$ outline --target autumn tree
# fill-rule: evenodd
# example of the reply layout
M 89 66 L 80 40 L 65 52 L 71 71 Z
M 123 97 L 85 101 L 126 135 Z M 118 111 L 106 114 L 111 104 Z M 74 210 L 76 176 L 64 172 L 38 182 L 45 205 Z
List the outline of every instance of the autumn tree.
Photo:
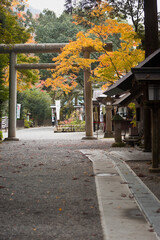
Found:
M 65 0 L 65 4 L 64 5 L 65 9 L 65 13 L 70 14 L 72 14 L 73 10 L 73 3 L 72 2 L 74 1 L 70 0 Z
M 35 21 L 34 25 L 35 33 L 35 38 L 36 42 L 41 43 L 67 43 L 71 40 L 76 40 L 76 34 L 83 28 L 79 26 L 74 24 L 72 16 L 63 13 L 60 17 L 56 17 L 55 13 L 52 11 L 48 10 L 44 10 Z M 50 87 L 46 88 L 44 85 L 45 81 L 48 77 L 52 77 L 52 71 L 50 70 L 41 69 L 40 72 L 40 79 L 41 83 L 36 86 L 48 91 L 50 94 L 52 98 L 53 104 L 55 99 L 61 99 L 61 103 L 70 102 L 73 98 L 75 93 L 71 93 L 68 95 L 60 88 L 59 87 L 58 91 L 54 91 L 55 89 L 50 90 L 52 89 Z M 47 53 L 43 54 L 39 54 L 40 61 L 41 63 L 45 63 L 52 62 L 53 57 L 55 57 L 58 55 L 55 53 Z M 83 79 L 82 72 L 79 73 L 77 80 L 79 88 L 79 89 L 83 88 Z
M 126 23 L 120 22 L 114 19 L 110 18 L 110 13 L 112 9 L 108 4 L 103 2 L 99 4 L 96 8 L 89 13 L 89 18 L 84 17 L 80 18 L 75 16 L 75 19 L 77 24 L 85 22 L 91 27 L 85 32 L 78 32 L 76 41 L 71 41 L 63 50 L 61 54 L 53 59 L 57 65 L 56 69 L 51 78 L 46 81 L 46 86 L 52 86 L 53 88 L 66 86 L 66 91 L 70 91 L 74 87 L 76 86 L 76 79 L 78 74 L 80 70 L 90 67 L 90 65 L 94 66 L 91 72 L 92 74 L 90 80 L 99 82 L 102 81 L 108 85 L 109 85 L 120 78 L 128 72 L 130 71 L 131 67 L 134 67 L 139 62 L 143 60 L 144 54 L 142 50 L 138 48 L 140 41 L 137 36 L 132 26 Z M 82 53 L 87 48 L 92 49 L 99 54 L 98 58 L 93 52 L 90 59 L 84 59 Z M 108 52 L 105 47 L 107 42 L 109 42 L 112 41 L 116 46 L 115 51 L 111 52 Z M 115 39 L 118 39 L 116 43 Z M 90 17 L 90 21 L 88 20 Z
M 78 1 L 74 0 L 65 0 L 65 5 L 64 3 L 65 11 L 68 14 L 78 13 L 76 14 L 84 14 L 85 10 L 87 15 L 87 11 L 92 9 L 96 7 L 101 0 L 82 0 Z
M 142 0 L 122 0 L 124 1 L 116 0 L 108 0 L 108 1 L 113 8 L 112 13 L 114 13 L 114 16 L 118 17 L 122 19 L 129 19 L 132 21 L 135 31 L 137 32 L 139 31 L 142 24 L 144 24 L 144 6 L 143 8 L 144 1 Z
M 27 41 L 28 37 L 29 39 L 29 34 L 24 28 L 20 27 L 18 23 L 17 22 L 17 18 L 14 16 L 13 15 L 10 10 L 11 5 L 9 1 L 5 0 L 3 0 L 0 6 L 0 43 L 2 44 L 7 43 L 5 44 L 15 43 L 19 43 Z M 5 69 L 9 62 L 9 58 L 8 55 L 5 55 L 1 54 L 0 57 L 0 118 L 1 118 L 3 107 L 3 105 L 6 100 L 8 95 L 7 92 L 8 90 L 5 82 L 5 78 L 6 74 Z
M 30 34 L 28 29 L 27 29 L 19 23 L 18 16 L 17 12 L 14 12 L 15 10 L 16 9 L 23 5 L 23 7 L 26 1 L 20 0 L 11 0 L 13 1 L 2 0 L 0 7 L 0 44 L 8 44 L 23 43 L 27 42 L 30 38 Z M 9 55 L 5 54 L 0 54 L 0 109 L 0 115 L 3 115 L 2 114 L 4 103 L 7 99 L 8 95 L 7 93 L 8 89 L 9 69 Z M 18 79 L 18 88 L 19 90 L 23 90 L 29 87 L 33 84 L 38 80 L 38 73 L 35 69 L 34 71 L 28 70 L 20 70 L 22 71 L 18 71 L 17 75 Z M 39 60 L 33 56 L 28 56 L 21 54 L 19 54 L 17 58 L 17 62 L 20 63 L 26 63 L 36 62 Z
M 59 17 L 56 17 L 55 13 L 52 11 L 48 10 L 44 10 L 35 21 L 34 25 L 35 35 L 35 41 L 38 43 L 67 43 L 71 40 L 75 40 L 76 39 L 76 35 L 81 29 L 80 27 L 75 25 L 73 21 L 72 17 L 65 14 L 63 14 Z M 57 54 L 52 53 L 48 53 L 46 54 L 42 54 L 38 55 L 40 59 L 40 62 L 43 63 L 52 62 L 53 57 L 57 56 Z M 51 71 L 47 70 L 40 70 L 40 79 L 44 81 L 47 77 L 51 76 Z

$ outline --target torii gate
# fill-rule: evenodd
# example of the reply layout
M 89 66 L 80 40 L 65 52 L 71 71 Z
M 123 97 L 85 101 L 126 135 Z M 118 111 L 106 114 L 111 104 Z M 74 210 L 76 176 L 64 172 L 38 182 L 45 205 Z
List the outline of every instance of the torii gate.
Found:
M 0 44 L 0 54 L 5 54 L 10 53 L 10 60 L 9 83 L 9 115 L 8 138 L 5 140 L 20 140 L 16 136 L 16 115 L 17 95 L 17 75 L 16 73 L 18 69 L 40 69 L 55 68 L 55 63 L 48 63 L 26 64 L 17 64 L 17 53 L 53 53 L 60 52 L 67 43 L 50 43 L 48 44 L 16 44 L 12 45 L 6 44 Z M 92 87 L 91 82 L 88 81 L 90 74 L 90 68 L 84 70 L 84 82 L 85 104 L 85 114 L 86 130 L 86 134 L 85 139 L 94 139 L 93 134 L 93 121 L 92 98 Z M 89 58 L 91 52 L 95 50 L 92 48 L 87 48 L 83 50 L 84 58 Z M 105 47 L 105 50 L 112 51 L 112 44 L 108 43 Z

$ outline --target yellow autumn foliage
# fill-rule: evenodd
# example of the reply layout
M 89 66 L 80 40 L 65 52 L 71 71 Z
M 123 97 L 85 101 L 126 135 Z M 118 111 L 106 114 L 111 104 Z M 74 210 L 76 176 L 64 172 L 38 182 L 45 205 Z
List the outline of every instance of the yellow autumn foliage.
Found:
M 91 75 L 90 80 L 95 81 L 104 81 L 104 87 L 106 87 L 115 81 L 116 81 L 128 72 L 140 62 L 144 59 L 144 51 L 139 48 L 141 41 L 137 36 L 132 26 L 126 23 L 122 22 L 118 22 L 117 20 L 109 18 L 109 14 L 112 9 L 108 4 L 107 1 L 102 1 L 98 6 L 98 7 L 91 11 L 88 18 L 83 17 L 75 16 L 74 17 L 76 24 L 80 24 L 84 23 L 91 27 L 84 32 L 79 32 L 76 37 L 76 41 L 71 41 L 63 48 L 62 52 L 58 56 L 53 59 L 57 66 L 53 73 L 52 78 L 46 81 L 46 86 L 52 86 L 55 90 L 58 86 L 68 92 L 76 86 L 76 77 L 81 69 L 89 68 L 94 62 L 94 67 L 91 71 Z M 118 39 L 120 45 L 112 52 L 107 51 L 105 47 L 106 43 Z M 83 52 L 88 50 L 91 54 L 91 58 L 87 59 L 83 57 Z M 94 53 L 99 52 L 99 56 Z

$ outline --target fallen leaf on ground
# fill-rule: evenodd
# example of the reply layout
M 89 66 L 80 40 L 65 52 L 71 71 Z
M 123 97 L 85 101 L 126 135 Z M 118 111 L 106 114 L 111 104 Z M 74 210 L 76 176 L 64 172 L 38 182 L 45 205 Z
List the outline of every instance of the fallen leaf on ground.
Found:
M 126 182 L 119 182 L 122 184 L 129 184 Z
M 123 193 L 122 192 L 121 197 L 127 197 L 127 195 Z
M 84 215 L 88 215 L 88 213 L 86 212 L 81 213 Z
M 136 214 L 136 216 L 143 216 L 141 215 L 143 214 L 140 213 Z
M 78 178 L 77 177 L 73 177 L 72 180 L 78 180 Z
M 92 199 L 84 199 L 84 201 L 92 201 Z
M 139 172 L 138 177 L 145 177 L 147 176 L 142 173 L 140 173 Z
M 158 208 L 156 212 L 159 213 L 160 213 L 160 207 L 159 210 Z

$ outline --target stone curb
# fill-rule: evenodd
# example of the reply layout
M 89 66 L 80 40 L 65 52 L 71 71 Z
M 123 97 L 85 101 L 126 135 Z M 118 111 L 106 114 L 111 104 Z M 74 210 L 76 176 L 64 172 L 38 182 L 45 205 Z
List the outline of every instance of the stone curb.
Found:
M 126 172 L 126 174 L 131 175 L 126 165 L 117 159 L 112 157 L 109 153 L 103 150 L 94 150 L 82 149 L 81 152 L 90 159 L 93 163 L 97 193 L 98 200 L 102 227 L 105 240 L 109 240 L 111 239 L 115 240 L 120 239 L 127 240 L 131 240 L 135 239 L 140 240 L 146 239 L 147 240 L 151 240 L 159 239 L 156 232 L 146 219 L 137 203 L 136 199 L 128 183 L 121 172 Z M 122 168 L 120 172 L 119 166 L 119 162 L 122 166 Z
M 160 239 L 160 211 L 159 213 L 160 207 L 160 202 L 159 200 L 150 190 L 134 172 L 123 160 L 120 160 L 114 156 L 113 157 L 110 153 L 109 155 L 115 165 L 116 168 L 119 173 L 124 180 L 128 185 L 130 189 L 130 190 L 134 197 L 139 207 L 149 223 L 157 234 L 158 235 L 158 239 Z

